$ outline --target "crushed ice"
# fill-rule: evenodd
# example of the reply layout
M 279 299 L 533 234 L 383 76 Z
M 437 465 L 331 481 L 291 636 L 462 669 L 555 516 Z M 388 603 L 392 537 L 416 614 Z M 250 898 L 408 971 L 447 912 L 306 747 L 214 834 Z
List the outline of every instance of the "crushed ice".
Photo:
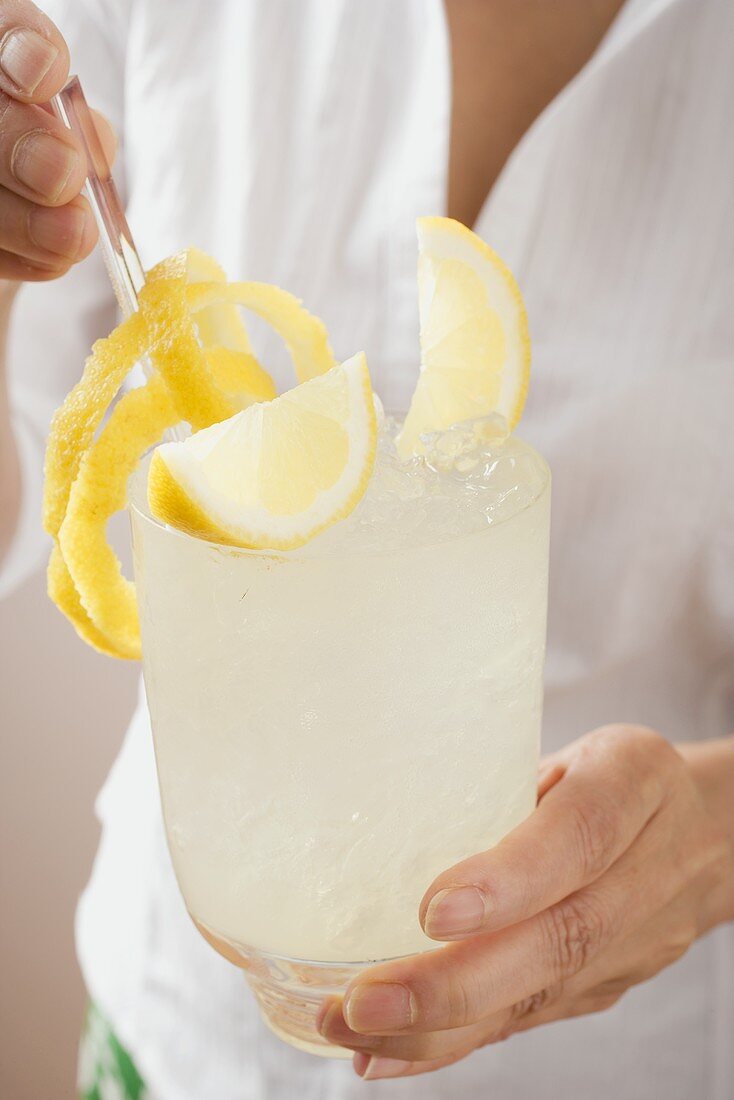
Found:
M 528 446 L 510 434 L 506 420 L 498 414 L 460 423 L 446 430 L 421 437 L 426 453 L 403 462 L 395 449 L 400 422 L 380 411 L 377 453 L 373 474 L 364 496 L 351 515 L 310 542 L 315 553 L 336 551 L 377 552 L 427 544 L 474 532 L 508 518 L 535 500 L 547 482 L 547 469 L 542 459 Z

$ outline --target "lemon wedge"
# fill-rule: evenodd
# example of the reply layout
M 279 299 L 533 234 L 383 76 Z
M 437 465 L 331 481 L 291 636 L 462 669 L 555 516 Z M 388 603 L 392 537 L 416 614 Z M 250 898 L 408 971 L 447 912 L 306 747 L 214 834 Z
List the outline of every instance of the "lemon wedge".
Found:
M 504 416 L 511 431 L 522 415 L 529 381 L 530 345 L 525 308 L 518 285 L 508 268 L 480 237 L 455 220 L 441 217 L 423 217 L 417 220 L 419 247 L 418 278 L 421 356 L 421 372 L 398 443 L 399 452 L 404 459 L 423 451 L 422 434 L 445 429 L 461 421 L 478 418 L 496 412 Z
M 186 441 L 163 444 L 156 449 L 149 469 L 148 498 L 153 516 L 190 534 L 221 543 L 254 548 L 291 549 L 300 546 L 329 525 L 349 514 L 364 493 L 373 467 L 376 446 L 377 424 L 366 357 L 360 353 L 341 365 L 307 381 L 267 403 L 256 404 L 221 423 L 197 432 Z

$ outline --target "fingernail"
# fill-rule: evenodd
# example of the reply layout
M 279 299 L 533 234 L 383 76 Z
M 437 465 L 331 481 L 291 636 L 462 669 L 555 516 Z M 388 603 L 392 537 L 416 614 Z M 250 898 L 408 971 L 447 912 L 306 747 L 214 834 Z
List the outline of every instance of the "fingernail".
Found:
M 44 131 L 32 131 L 21 136 L 16 143 L 11 156 L 11 170 L 18 181 L 47 199 L 54 200 L 61 194 L 78 162 L 78 155 L 76 150 L 51 134 Z
M 408 1061 L 383 1057 L 373 1056 L 368 1058 L 364 1071 L 359 1075 L 365 1080 L 373 1080 L 399 1077 L 412 1065 Z M 365 1058 L 368 1056 L 360 1055 Z
M 357 1052 L 353 1058 L 353 1067 L 358 1076 L 364 1077 L 371 1060 L 371 1057 L 361 1052 Z
M 344 1004 L 343 1013 L 349 1027 L 354 1031 L 361 1032 L 398 1030 L 409 1026 L 415 1019 L 415 1003 L 411 991 L 404 985 L 397 983 L 373 982 L 368 984 L 358 986 L 348 995 Z
M 89 217 L 85 210 L 74 207 L 60 209 L 35 206 L 29 211 L 28 230 L 32 242 L 41 248 L 58 255 L 71 259 L 75 258 L 79 253 L 85 234 Z
M 424 928 L 427 935 L 438 938 L 477 931 L 482 925 L 485 917 L 486 908 L 484 895 L 474 885 L 443 889 L 431 899 L 424 918 Z
M 329 1038 L 329 1033 L 334 1027 L 338 1019 L 341 1019 L 341 1007 L 339 1003 L 335 1001 L 322 1008 L 317 1018 L 316 1023 L 317 1029 L 323 1038 Z
M 39 34 L 27 28 L 15 28 L 6 33 L 0 44 L 0 67 L 5 74 L 19 90 L 29 95 L 33 93 L 49 71 L 59 55 L 58 48 Z

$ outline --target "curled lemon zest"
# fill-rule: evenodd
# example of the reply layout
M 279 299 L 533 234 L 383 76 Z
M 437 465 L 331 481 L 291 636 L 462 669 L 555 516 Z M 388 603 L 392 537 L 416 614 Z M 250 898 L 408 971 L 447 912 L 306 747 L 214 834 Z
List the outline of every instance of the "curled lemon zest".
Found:
M 54 417 L 47 446 L 43 525 L 55 540 L 48 567 L 48 593 L 85 641 L 101 652 L 133 660 L 140 656 L 140 636 L 134 586 L 123 574 L 119 560 L 106 539 L 106 524 L 111 515 L 125 506 L 127 481 L 145 452 L 159 442 L 165 431 L 183 420 L 197 430 L 226 419 L 253 404 L 270 401 L 278 395 L 272 379 L 255 358 L 240 308 L 245 307 L 266 320 L 287 343 L 300 382 L 324 373 L 336 365 L 324 325 L 287 292 L 262 283 L 227 283 L 221 266 L 196 248 L 169 257 L 151 269 L 139 297 L 140 310 L 94 346 L 81 378 Z M 104 425 L 106 412 L 135 364 L 147 358 L 154 372 L 145 385 L 121 395 Z
M 59 544 L 55 543 L 52 549 L 47 572 L 48 595 L 72 624 L 80 638 L 99 652 L 109 656 L 118 657 L 125 656 L 110 641 L 102 631 L 97 628 L 83 607 L 76 587 L 66 565 Z
M 178 422 L 178 413 L 161 378 L 153 377 L 143 386 L 126 393 L 117 404 L 99 437 L 83 458 L 69 498 L 66 514 L 59 535 L 61 553 L 79 597 L 80 605 L 97 631 L 103 635 L 107 648 L 128 659 L 140 659 L 139 626 L 134 584 L 123 576 L 120 562 L 106 538 L 106 525 L 111 515 L 125 507 L 127 482 L 144 453 L 160 439 L 166 429 Z
M 228 303 L 246 308 L 264 319 L 283 339 L 292 358 L 298 382 L 303 382 L 325 373 L 337 365 L 328 337 L 326 327 L 320 319 L 308 311 L 295 296 L 273 285 L 255 282 L 239 282 L 224 284 L 202 282 L 189 285 L 185 291 L 188 306 L 195 319 L 204 310 Z
M 136 314 L 121 324 L 106 338 L 96 342 L 79 381 L 70 392 L 52 419 L 46 452 L 43 510 L 44 529 L 55 538 L 63 521 L 70 491 L 83 455 L 91 443 L 108 407 L 128 374 L 145 353 L 148 341 L 147 327 L 143 318 Z

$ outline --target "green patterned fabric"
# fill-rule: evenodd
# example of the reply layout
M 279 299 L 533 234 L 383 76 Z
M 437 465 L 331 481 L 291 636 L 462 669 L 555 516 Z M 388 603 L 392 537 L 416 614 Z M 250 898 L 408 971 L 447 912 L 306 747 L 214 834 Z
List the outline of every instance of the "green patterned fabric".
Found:
M 152 1100 L 133 1062 L 114 1034 L 106 1020 L 94 1005 L 89 1004 L 80 1045 L 78 1082 L 79 1100 Z

